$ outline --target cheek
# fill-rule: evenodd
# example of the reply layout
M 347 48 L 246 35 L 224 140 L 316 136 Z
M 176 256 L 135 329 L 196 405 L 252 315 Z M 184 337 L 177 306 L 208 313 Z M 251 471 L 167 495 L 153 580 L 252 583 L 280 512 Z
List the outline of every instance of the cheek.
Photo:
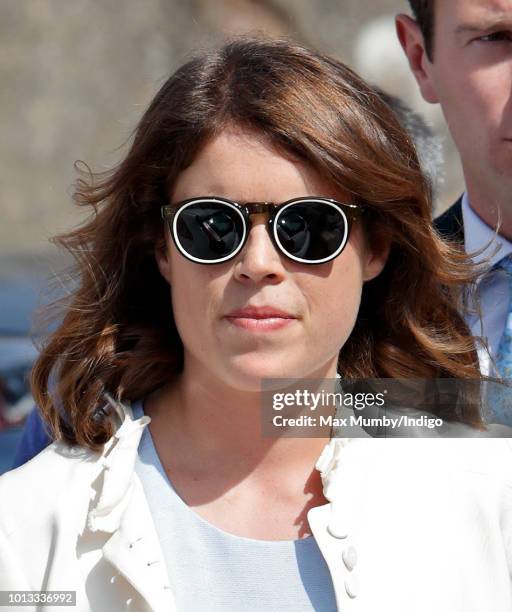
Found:
M 171 271 L 172 277 L 171 290 L 173 314 L 177 329 L 184 344 L 192 346 L 203 343 L 206 336 L 204 330 L 211 316 L 211 310 L 215 300 L 215 284 L 212 278 L 212 271 L 206 266 L 199 266 L 182 258 L 178 253 L 171 258 Z
M 507 107 L 509 103 L 510 91 L 510 75 L 502 70 L 500 66 L 493 66 L 484 70 L 476 71 L 470 75 L 466 89 L 468 99 L 463 102 L 469 106 L 468 112 L 479 113 L 478 115 L 473 114 L 473 126 L 475 121 L 475 117 L 479 117 L 479 122 L 483 130 L 495 132 L 502 120 Z
M 467 142 L 467 149 L 474 147 L 480 148 L 482 143 L 493 139 L 496 135 L 503 120 L 505 110 L 509 102 L 510 74 L 504 72 L 502 67 L 498 65 L 479 67 L 463 65 L 462 69 L 454 71 L 447 66 L 443 67 L 438 75 L 440 99 L 445 117 L 456 139 L 462 143 Z M 468 125 L 473 126 L 468 131 Z
M 450 128 L 467 167 L 471 169 L 471 174 L 475 176 L 485 178 L 490 170 L 504 176 L 510 176 L 512 172 L 512 147 L 503 141 L 503 137 L 512 132 L 512 112 L 510 102 L 510 91 L 511 83 L 510 70 L 505 74 L 501 66 L 496 65 L 471 73 L 464 84 L 460 85 L 459 91 L 466 91 L 462 104 L 459 93 L 453 92 L 452 108 L 448 109 Z M 471 129 L 466 128 L 471 124 Z
M 304 287 L 303 291 L 307 296 L 310 307 L 310 312 L 316 332 L 327 344 L 337 344 L 339 349 L 346 342 L 355 324 L 360 306 L 363 282 L 363 271 L 361 261 L 354 249 L 348 247 L 344 252 L 334 263 L 328 278 L 315 277 L 309 280 L 308 286 Z

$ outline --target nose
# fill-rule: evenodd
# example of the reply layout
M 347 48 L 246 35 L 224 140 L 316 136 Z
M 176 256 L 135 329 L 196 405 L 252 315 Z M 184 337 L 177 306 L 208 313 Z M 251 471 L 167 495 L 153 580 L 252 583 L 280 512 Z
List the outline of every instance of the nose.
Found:
M 271 240 L 267 230 L 265 215 L 255 215 L 252 221 L 252 226 L 246 243 L 238 257 L 234 269 L 234 274 L 236 279 L 240 282 L 246 284 L 266 282 L 273 284 L 277 284 L 283 280 L 286 273 L 286 269 L 283 265 L 280 255 L 275 248 Z

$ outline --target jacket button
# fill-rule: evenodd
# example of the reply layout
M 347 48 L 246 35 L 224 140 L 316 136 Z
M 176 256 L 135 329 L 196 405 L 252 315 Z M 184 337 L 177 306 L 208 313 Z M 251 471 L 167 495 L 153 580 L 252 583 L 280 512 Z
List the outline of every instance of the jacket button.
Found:
M 348 529 L 338 522 L 333 524 L 328 524 L 327 529 L 328 533 L 332 536 L 339 539 L 345 539 L 348 535 Z
M 343 550 L 342 555 L 343 562 L 348 570 L 351 571 L 353 570 L 357 562 L 357 551 L 353 546 L 349 546 Z
M 359 587 L 357 577 L 353 574 L 349 574 L 345 580 L 345 589 L 347 593 L 350 598 L 356 598 L 359 592 Z

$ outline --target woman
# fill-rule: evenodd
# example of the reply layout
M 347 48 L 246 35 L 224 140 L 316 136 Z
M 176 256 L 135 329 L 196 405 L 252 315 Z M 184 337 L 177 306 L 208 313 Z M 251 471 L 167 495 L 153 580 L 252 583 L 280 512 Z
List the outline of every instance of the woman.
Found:
M 464 256 L 438 240 L 430 224 L 430 191 L 410 141 L 379 96 L 340 62 L 289 43 L 241 39 L 187 63 L 166 82 L 143 116 L 128 155 L 114 172 L 79 182 L 75 200 L 94 209 L 92 220 L 57 241 L 75 254 L 79 282 L 60 326 L 50 337 L 33 371 L 33 395 L 58 440 L 27 464 L 0 479 L 0 589 L 74 590 L 78 610 L 404 610 L 510 610 L 512 599 L 511 450 L 506 441 L 329 441 L 329 430 L 314 438 L 261 437 L 260 389 L 263 380 L 377 377 L 479 379 L 474 343 L 456 308 L 461 287 L 474 274 Z M 477 405 L 449 418 L 481 427 Z M 48 392 L 50 376 L 55 382 L 55 395 Z

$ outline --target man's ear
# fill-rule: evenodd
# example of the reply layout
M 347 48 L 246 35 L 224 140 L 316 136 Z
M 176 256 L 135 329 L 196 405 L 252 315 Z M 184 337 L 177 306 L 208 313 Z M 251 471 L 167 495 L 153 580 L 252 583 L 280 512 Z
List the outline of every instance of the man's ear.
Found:
M 391 247 L 390 243 L 382 241 L 381 243 L 370 249 L 367 249 L 365 263 L 364 261 L 363 276 L 363 281 L 369 281 L 377 277 L 381 273 L 385 266 L 389 256 Z
M 170 256 L 167 242 L 164 238 L 154 249 L 154 254 L 157 265 L 162 276 L 167 281 L 169 285 L 172 285 L 171 269 L 170 260 Z
M 435 86 L 431 74 L 431 70 L 432 64 L 429 59 L 425 49 L 425 45 L 423 36 L 421 29 L 416 21 L 407 15 L 401 14 L 396 16 L 395 21 L 397 36 L 407 58 L 411 69 L 419 86 L 422 96 L 428 103 L 438 103 L 438 99 Z

